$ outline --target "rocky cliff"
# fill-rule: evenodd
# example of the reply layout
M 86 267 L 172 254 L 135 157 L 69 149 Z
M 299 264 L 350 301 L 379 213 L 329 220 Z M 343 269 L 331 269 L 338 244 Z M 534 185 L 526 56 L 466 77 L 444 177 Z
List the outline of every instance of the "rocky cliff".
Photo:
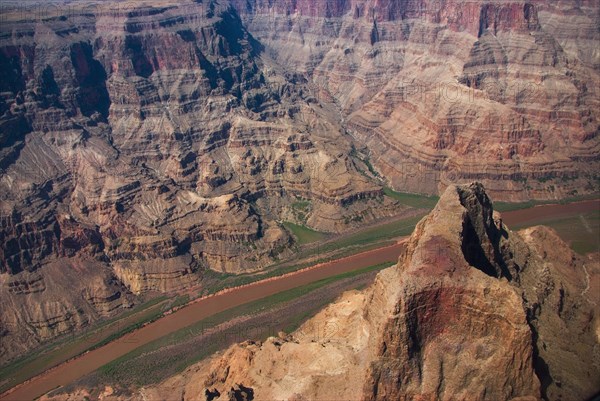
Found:
M 178 6 L 101 7 L 94 14 L 74 13 L 40 21 L 9 21 L 3 25 L 1 55 L 4 75 L 2 113 L 2 136 L 3 234 L 2 270 L 14 273 L 32 268 L 47 255 L 86 250 L 92 253 L 104 252 L 109 259 L 168 258 L 192 248 L 197 259 L 219 270 L 251 269 L 263 265 L 268 254 L 290 239 L 273 220 L 295 198 L 314 200 L 313 215 L 330 206 L 350 205 L 357 200 L 381 197 L 381 189 L 360 176 L 347 154 L 351 145 L 341 137 L 337 124 L 314 106 L 305 83 L 272 67 L 259 56 L 263 48 L 245 31 L 234 10 L 226 5 L 184 3 Z M 309 215 L 308 223 L 316 228 L 338 232 L 345 223 L 341 215 L 325 223 Z M 259 250 L 254 263 L 241 257 L 248 252 L 239 244 L 252 242 Z M 33 217 L 29 208 L 35 203 L 40 215 Z M 217 247 L 225 247 L 229 262 Z
M 273 2 L 260 0 L 235 0 L 235 4 L 249 30 L 281 64 L 304 72 L 313 83 L 320 100 L 333 102 L 343 115 L 345 128 L 370 151 L 372 164 L 393 188 L 413 192 L 438 193 L 451 183 L 475 180 L 482 181 L 490 193 L 503 200 L 549 199 L 597 191 L 598 184 L 600 60 L 598 50 L 599 1 L 566 2 L 524 1 L 491 2 L 481 1 L 453 1 L 358 0 Z
M 57 290 L 73 283 L 64 276 L 52 277 L 50 264 L 85 265 L 86 271 L 101 271 L 104 279 L 95 281 L 83 273 L 75 277 L 96 282 L 93 290 L 83 291 L 83 283 L 77 284 L 79 301 L 53 313 L 64 318 L 81 315 L 77 328 L 99 318 L 90 312 L 105 292 L 120 298 L 149 291 L 169 292 L 202 285 L 202 278 L 208 270 L 231 273 L 257 271 L 290 254 L 291 234 L 279 223 L 284 217 L 323 231 L 338 232 L 353 225 L 399 212 L 398 205 L 383 196 L 381 188 L 362 175 L 349 155 L 352 148 L 332 110 L 318 104 L 304 78 L 285 71 L 263 54 L 263 47 L 245 29 L 235 10 L 226 3 L 183 1 L 177 4 L 125 2 L 61 5 L 44 10 L 3 8 L 0 30 L 0 274 L 4 285 L 2 302 L 13 304 L 14 310 L 2 309 L 0 321 L 9 326 L 7 344 L 35 330 L 27 317 L 52 300 L 47 282 L 56 280 Z M 39 283 L 35 300 L 14 289 L 32 280 Z M 310 205 L 301 218 L 294 216 L 292 203 L 301 201 Z M 45 338 L 65 331 L 50 323 Z M 102 306 L 103 313 L 116 313 L 117 308 Z M 119 283 L 116 293 L 108 283 Z
M 0 296 L 4 306 L 1 315 L 1 330 L 0 353 L 8 360 L 58 336 L 66 336 L 84 329 L 94 322 L 104 318 L 111 317 L 129 308 L 137 302 L 135 298 L 124 284 L 116 278 L 114 272 L 107 265 L 90 258 L 58 258 L 49 262 L 40 269 L 33 272 L 24 272 L 18 275 L 0 275 Z
M 536 227 L 515 233 L 502 223 L 501 216 L 492 210 L 492 204 L 480 183 L 467 186 L 450 186 L 432 212 L 419 223 L 397 265 L 382 271 L 367 290 L 348 292 L 308 321 L 296 332 L 259 342 L 241 343 L 156 386 L 142 390 L 144 399 L 185 400 L 257 399 L 306 400 L 521 400 L 584 400 L 600 390 L 598 352 L 600 345 L 600 323 L 597 307 L 600 300 L 596 291 L 600 278 L 599 261 L 575 256 L 550 228 Z M 46 400 L 65 400 L 85 394 L 94 398 L 96 393 L 81 389 L 70 395 L 56 395 Z M 131 399 L 142 399 L 142 393 L 136 393 Z

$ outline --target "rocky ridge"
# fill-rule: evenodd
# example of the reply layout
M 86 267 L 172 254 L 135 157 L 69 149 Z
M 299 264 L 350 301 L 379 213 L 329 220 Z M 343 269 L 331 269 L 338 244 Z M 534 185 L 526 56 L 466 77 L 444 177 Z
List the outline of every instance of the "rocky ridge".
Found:
M 547 227 L 536 227 L 515 233 L 502 224 L 501 216 L 492 210 L 492 204 L 480 183 L 467 186 L 450 186 L 432 212 L 419 223 L 397 265 L 382 271 L 368 290 L 348 292 L 289 335 L 283 333 L 264 342 L 245 342 L 194 366 L 156 386 L 144 388 L 143 399 L 178 400 L 209 400 L 229 399 L 227 393 L 252 394 L 255 399 L 312 400 L 345 399 L 356 400 L 579 400 L 589 398 L 600 389 L 598 354 L 600 339 L 600 321 L 597 314 L 598 294 L 589 291 L 590 285 L 596 288 L 600 279 L 598 261 L 577 256 Z M 80 388 L 75 393 L 46 396 L 45 400 L 65 400 L 84 394 L 94 399 L 96 392 Z M 142 399 L 142 394 L 135 391 L 132 400 Z M 105 400 L 125 399 L 115 395 Z

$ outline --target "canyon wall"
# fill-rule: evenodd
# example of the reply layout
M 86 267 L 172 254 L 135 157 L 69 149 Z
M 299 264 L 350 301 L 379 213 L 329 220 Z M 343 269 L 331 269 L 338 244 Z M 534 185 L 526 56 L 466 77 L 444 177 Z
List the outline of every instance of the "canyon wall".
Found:
M 149 292 L 201 291 L 208 276 L 256 272 L 292 255 L 293 235 L 280 223 L 287 220 L 334 234 L 403 212 L 403 206 L 383 194 L 384 184 L 400 191 L 439 194 L 450 184 L 480 179 L 495 198 L 503 200 L 554 199 L 598 192 L 599 30 L 599 1 L 519 2 L 372 0 L 308 1 L 182 1 L 175 3 L 159 2 L 53 3 L 47 7 L 8 3 L 0 8 L 0 273 L 2 301 L 12 306 L 0 312 L 1 339 L 19 346 L 2 349 L 6 360 L 50 338 L 80 329 L 131 306 Z M 74 288 L 62 308 L 54 305 L 63 290 Z
M 335 103 L 344 119 L 344 128 L 370 151 L 371 162 L 382 177 L 395 189 L 401 191 L 438 194 L 449 184 L 478 180 L 484 182 L 490 194 L 501 200 L 555 199 L 598 191 L 600 56 L 598 50 L 600 14 L 598 1 L 569 2 L 521 1 L 496 2 L 474 1 L 382 0 L 292 1 L 234 0 L 235 4 L 249 30 L 281 64 L 304 73 L 313 84 L 318 99 Z
M 105 306 L 96 312 L 97 295 L 119 298 L 126 308 L 144 293 L 202 289 L 205 276 L 215 272 L 233 274 L 258 271 L 291 255 L 292 235 L 280 222 L 285 219 L 323 231 L 337 232 L 402 211 L 397 203 L 383 196 L 382 187 L 363 175 L 350 155 L 352 148 L 332 110 L 317 103 L 304 79 L 282 69 L 263 54 L 263 46 L 246 31 L 235 10 L 225 2 L 145 3 L 59 4 L 41 12 L 2 8 L 0 32 L 0 274 L 2 278 L 2 301 L 12 306 L 1 311 L 3 343 L 19 345 L 3 349 L 7 358 L 55 335 L 80 328 L 122 309 Z M 39 312 L 72 284 L 77 295 L 51 312 Z M 70 274 L 57 274 L 52 265 L 83 266 Z M 35 282 L 36 296 L 12 289 L 26 287 Z M 50 321 L 76 318 L 77 322 L 63 327 Z M 40 321 L 46 321 L 43 336 L 32 335 Z M 308 205 L 301 215 L 292 206 L 297 201 Z M 88 292 L 86 281 L 95 283 Z

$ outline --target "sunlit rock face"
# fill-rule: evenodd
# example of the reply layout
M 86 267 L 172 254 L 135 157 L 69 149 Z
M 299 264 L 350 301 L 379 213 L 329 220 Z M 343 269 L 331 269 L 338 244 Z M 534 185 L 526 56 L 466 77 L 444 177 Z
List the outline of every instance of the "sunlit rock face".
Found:
M 233 0 L 249 30 L 279 62 L 291 69 L 303 71 L 314 84 L 320 99 L 333 101 L 338 105 L 350 133 L 370 149 L 374 166 L 395 189 L 439 194 L 448 184 L 476 179 L 484 182 L 490 194 L 501 200 L 548 199 L 598 191 L 600 53 L 598 49 L 600 15 L 598 1 L 552 3 L 539 1 L 524 2 L 364 0 L 270 2 L 261 0 Z
M 516 232 L 503 225 L 501 216 L 492 210 L 492 204 L 480 183 L 467 186 L 449 186 L 434 210 L 418 224 L 398 265 L 400 293 L 392 316 L 386 321 L 374 360 L 371 364 L 364 387 L 364 400 L 411 399 L 441 400 L 462 399 L 486 400 L 588 399 L 600 389 L 600 381 L 594 378 L 600 368 L 596 362 L 599 322 L 595 306 L 600 299 L 597 294 L 588 294 L 587 286 L 598 279 L 598 262 L 574 254 L 552 229 L 540 226 Z
M 76 4 L 40 12 L 3 9 L 0 37 L 0 270 L 3 282 L 2 299 L 16 306 L 13 312 L 3 308 L 0 319 L 11 327 L 1 332 L 20 346 L 4 350 L 18 353 L 44 339 L 78 329 L 106 315 L 113 315 L 148 291 L 172 292 L 200 286 L 209 270 L 231 273 L 254 272 L 291 255 L 292 237 L 279 222 L 288 219 L 321 231 L 338 232 L 401 211 L 396 203 L 384 197 L 380 186 L 360 173 L 351 154 L 353 147 L 333 109 L 321 106 L 311 94 L 310 84 L 302 77 L 282 69 L 265 55 L 263 46 L 247 32 L 236 11 L 225 2 L 119 3 L 96 5 Z M 73 296 L 64 306 L 37 310 L 24 294 L 34 287 L 36 303 L 54 302 L 71 284 Z M 76 281 L 47 267 L 52 264 L 83 267 L 72 273 Z M 34 325 L 52 318 L 65 323 L 48 324 L 38 336 Z M 291 205 L 299 200 L 307 205 L 300 216 Z

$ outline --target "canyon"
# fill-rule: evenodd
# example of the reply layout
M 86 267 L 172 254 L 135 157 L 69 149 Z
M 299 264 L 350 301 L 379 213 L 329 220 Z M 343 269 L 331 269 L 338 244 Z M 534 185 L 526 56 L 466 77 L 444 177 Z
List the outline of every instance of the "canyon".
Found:
M 484 183 L 490 194 L 499 200 L 553 199 L 597 190 L 599 82 L 598 23 L 598 1 L 563 2 L 529 1 L 525 2 L 352 0 L 331 2 L 303 0 L 273 3 L 265 0 L 234 0 L 235 5 L 249 30 L 283 66 L 304 72 L 312 80 L 318 98 L 331 100 L 338 106 L 348 131 L 367 148 L 376 171 L 395 189 L 411 192 L 438 194 L 449 184 L 478 180 Z
M 390 218 L 412 214 L 414 210 L 386 194 L 386 187 L 401 192 L 437 195 L 459 183 L 481 181 L 492 198 L 503 201 L 550 200 L 598 193 L 600 186 L 600 62 L 599 1 L 522 2 L 369 0 L 293 0 L 277 2 L 256 0 L 155 2 L 54 2 L 52 8 L 7 2 L 0 11 L 0 296 L 0 354 L 7 362 L 57 337 L 81 331 L 141 303 L 148 294 L 203 290 L 206 279 L 215 275 L 252 273 L 294 256 L 295 236 L 281 222 L 293 222 L 324 233 L 342 233 Z M 548 295 L 530 293 L 535 267 L 521 273 L 514 268 L 529 263 L 529 256 L 500 256 L 483 273 L 505 277 L 513 287 L 491 281 L 472 283 L 471 270 L 461 266 L 464 293 L 407 293 L 403 303 L 443 301 L 445 310 L 392 323 L 414 331 L 422 319 L 438 321 L 444 313 L 464 314 L 458 304 L 476 302 L 491 308 L 490 300 L 471 299 L 482 288 L 502 299 L 501 310 L 508 315 L 521 307 L 512 293 L 520 290 L 531 305 L 501 324 L 519 328 L 511 341 L 524 370 L 515 372 L 494 357 L 488 362 L 521 377 L 518 388 L 494 387 L 494 395 L 510 396 L 564 393 L 578 384 L 572 376 L 539 383 L 531 372 L 533 361 L 544 358 L 551 372 L 559 362 L 548 362 L 543 345 L 529 344 L 526 337 L 533 331 L 558 342 L 555 325 L 545 333 L 529 314 L 549 313 L 539 318 L 582 328 L 581 313 L 557 318 L 543 302 L 565 302 L 547 283 Z M 379 352 L 381 364 L 369 366 L 369 378 L 346 372 L 363 385 L 366 399 L 393 393 L 392 386 L 406 394 L 430 394 L 411 379 L 422 374 L 422 343 L 405 355 L 402 348 L 415 335 L 432 341 L 429 353 L 449 345 L 432 340 L 437 333 L 412 333 L 405 339 L 378 325 L 380 332 L 389 331 L 385 350 L 361 343 L 366 352 Z M 516 247 L 541 255 L 551 253 L 546 262 L 579 267 L 582 259 L 565 248 L 544 249 L 557 237 L 548 230 L 537 229 L 519 235 Z M 439 255 L 441 265 L 431 271 L 431 280 L 439 279 L 448 257 Z M 568 279 L 548 268 L 547 279 L 556 283 Z M 492 336 L 473 321 L 472 334 Z M 564 285 L 572 294 L 581 283 L 574 279 Z M 380 300 L 382 316 L 396 306 Z M 366 295 L 355 295 L 350 304 L 364 303 Z M 391 385 L 393 377 L 407 377 L 401 386 Z M 240 352 L 252 355 L 258 345 L 249 345 Z M 484 250 L 496 249 L 497 233 Z M 489 240 L 474 227 L 477 240 Z M 348 349 L 339 349 L 340 357 L 350 357 Z M 457 362 L 438 359 L 438 366 Z M 422 284 L 415 272 L 414 287 Z
M 401 212 L 407 209 L 383 195 L 382 187 L 362 175 L 350 155 L 352 144 L 340 132 L 340 123 L 311 98 L 307 83 L 260 57 L 262 46 L 245 30 L 234 9 L 227 5 L 187 3 L 181 5 L 116 7 L 107 4 L 90 15 L 85 8 L 39 21 L 3 20 L 0 42 L 1 71 L 0 132 L 1 199 L 0 204 L 0 275 L 3 302 L 11 307 L 1 309 L 2 356 L 9 358 L 61 334 L 78 330 L 140 302 L 137 297 L 152 291 L 166 293 L 202 287 L 204 274 L 254 272 L 291 255 L 292 236 L 279 221 L 296 219 L 292 203 L 310 201 L 310 209 L 300 222 L 322 231 L 337 232 Z
M 591 398 L 600 388 L 598 292 L 589 290 L 600 285 L 600 262 L 597 257 L 583 257 L 575 255 L 551 228 L 540 226 L 514 232 L 504 225 L 480 183 L 466 186 L 450 186 L 432 212 L 420 221 L 395 266 L 381 271 L 368 289 L 348 291 L 290 334 L 281 333 L 264 341 L 248 341 L 237 344 L 195 365 L 157 385 L 136 389 L 78 387 L 67 393 L 59 389 L 43 397 L 43 401 L 61 401 L 81 399 L 128 400 L 330 400 L 334 399 L 355 400 L 581 400 Z

